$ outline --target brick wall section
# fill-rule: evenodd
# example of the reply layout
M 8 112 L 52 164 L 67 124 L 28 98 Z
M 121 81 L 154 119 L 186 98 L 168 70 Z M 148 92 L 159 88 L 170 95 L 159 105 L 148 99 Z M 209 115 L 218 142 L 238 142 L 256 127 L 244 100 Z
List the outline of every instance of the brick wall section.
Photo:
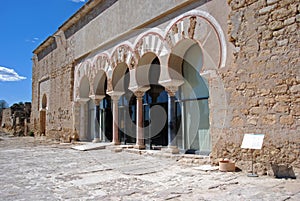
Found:
M 228 3 L 232 9 L 228 19 L 228 34 L 229 40 L 235 45 L 234 61 L 232 65 L 221 71 L 227 94 L 230 100 L 228 107 L 228 118 L 232 120 L 229 126 L 220 131 L 223 136 L 219 136 L 217 144 L 212 156 L 215 158 L 227 157 L 237 159 L 238 165 L 245 169 L 249 169 L 251 159 L 248 150 L 243 150 L 239 149 L 244 133 L 261 133 L 265 134 L 263 149 L 254 151 L 255 160 L 256 164 L 255 168 L 262 174 L 267 173 L 270 169 L 270 163 L 280 163 L 289 164 L 296 168 L 300 168 L 300 57 L 299 53 L 300 45 L 300 32 L 299 25 L 300 17 L 299 13 L 300 9 L 299 0 L 228 0 Z

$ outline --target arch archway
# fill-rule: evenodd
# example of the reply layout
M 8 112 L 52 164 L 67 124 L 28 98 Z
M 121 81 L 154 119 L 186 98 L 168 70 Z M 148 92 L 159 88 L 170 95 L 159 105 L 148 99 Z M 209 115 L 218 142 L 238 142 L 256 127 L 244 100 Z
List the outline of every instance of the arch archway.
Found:
M 134 94 L 130 89 L 129 91 L 130 75 L 128 67 L 123 77 L 120 81 L 122 82 L 124 94 L 120 97 L 118 105 L 119 111 L 119 130 L 120 138 L 121 142 L 125 144 L 130 143 L 135 143 L 136 141 L 136 126 L 135 128 L 136 122 L 136 98 Z
M 147 53 L 140 59 L 142 60 L 138 63 L 146 67 L 139 66 L 137 70 L 140 68 L 143 68 L 144 76 L 148 76 L 144 79 L 148 81 L 149 87 L 144 96 L 144 125 L 145 129 L 144 133 L 146 141 L 145 143 L 147 148 L 152 149 L 156 149 L 168 145 L 168 123 L 167 119 L 168 107 L 168 96 L 164 86 L 159 84 L 159 80 L 161 72 L 161 66 L 159 58 L 155 54 L 151 53 Z
M 90 85 L 89 80 L 87 76 L 83 76 L 83 77 L 80 82 L 79 89 L 79 97 L 80 99 L 89 98 L 90 90 Z
M 193 151 L 197 151 L 203 154 L 209 154 L 211 150 L 211 143 L 209 131 L 209 104 L 208 106 L 209 93 L 207 81 L 200 75 L 204 62 L 203 58 L 204 58 L 202 49 L 196 41 L 189 39 L 183 39 L 175 46 L 169 58 L 169 64 L 172 68 L 171 71 L 176 71 L 175 76 L 181 75 L 184 81 L 184 82 L 179 88 L 179 100 L 181 109 L 179 110 L 181 114 L 181 132 L 182 138 L 181 147 L 186 150 Z

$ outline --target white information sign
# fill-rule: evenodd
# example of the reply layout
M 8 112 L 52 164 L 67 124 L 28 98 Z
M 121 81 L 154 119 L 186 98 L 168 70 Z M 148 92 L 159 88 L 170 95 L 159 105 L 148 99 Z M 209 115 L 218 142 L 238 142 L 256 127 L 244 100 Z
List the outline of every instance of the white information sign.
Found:
M 245 134 L 243 140 L 241 147 L 241 148 L 250 149 L 261 149 L 262 147 L 264 136 L 264 134 Z

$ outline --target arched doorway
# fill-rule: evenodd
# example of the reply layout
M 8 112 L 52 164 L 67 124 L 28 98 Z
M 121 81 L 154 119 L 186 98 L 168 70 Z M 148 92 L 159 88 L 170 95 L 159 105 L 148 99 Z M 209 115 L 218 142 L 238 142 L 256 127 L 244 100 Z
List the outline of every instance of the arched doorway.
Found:
M 201 48 L 197 41 L 190 39 L 183 39 L 176 44 L 172 49 L 172 51 L 169 57 L 168 72 L 171 79 L 176 85 L 176 80 L 182 80 L 182 83 L 178 89 L 177 96 L 178 100 L 176 105 L 177 119 L 177 126 L 180 125 L 175 141 L 180 149 L 182 149 L 186 152 L 191 153 L 205 154 L 206 155 L 210 153 L 211 149 L 211 143 L 209 131 L 209 108 L 208 104 L 209 94 L 208 86 L 206 81 L 200 74 L 203 64 L 203 53 Z
M 47 102 L 47 97 L 45 93 L 42 98 L 42 106 L 40 112 L 40 134 L 42 135 L 46 135 L 46 118 Z
M 128 67 L 121 81 L 123 85 L 123 89 L 124 93 L 120 98 L 118 106 L 119 110 L 119 128 L 120 142 L 124 144 L 135 144 L 136 142 L 136 98 L 134 94 L 131 90 L 128 89 L 130 81 L 130 75 Z
M 94 95 L 90 96 L 91 100 L 89 102 L 89 127 L 91 136 L 95 136 L 93 142 L 97 142 L 111 140 L 112 136 L 111 133 L 112 121 L 110 117 L 111 117 L 111 110 L 110 97 L 106 94 L 107 86 L 107 77 L 105 71 L 101 69 L 99 69 L 93 80 L 93 87 Z
M 150 89 L 145 93 L 143 101 L 144 103 L 144 117 L 145 139 L 145 144 L 147 149 L 159 149 L 163 146 L 168 146 L 168 124 L 167 120 L 168 106 L 168 95 L 163 86 L 158 83 L 160 75 L 161 70 L 160 63 L 158 57 L 154 57 L 149 68 L 148 78 Z
M 179 88 L 179 92 L 181 112 L 181 116 L 182 148 L 191 152 L 196 152 L 200 154 L 207 155 L 211 152 L 211 143 L 209 131 L 209 104 L 208 106 L 209 93 L 207 81 L 200 75 L 201 68 L 203 67 L 203 54 L 201 48 L 198 43 L 188 39 L 185 39 L 188 41 L 183 40 L 182 43 L 187 48 L 183 51 L 181 71 L 184 79 L 184 84 Z M 178 47 L 180 47 L 180 43 Z M 190 44 L 187 46 L 185 45 Z
M 135 120 L 136 109 L 135 104 L 135 97 L 133 93 L 128 89 L 130 80 L 130 75 L 128 65 L 124 62 L 122 62 L 117 64 L 113 71 L 112 80 L 113 91 L 110 93 L 111 95 L 113 107 L 113 142 L 118 144 L 121 142 L 125 144 L 128 143 L 135 143 L 135 125 L 131 122 Z
M 100 117 L 99 119 L 100 123 L 100 138 L 103 140 L 101 141 L 110 142 L 112 141 L 113 132 L 112 134 L 112 126 L 113 124 L 112 119 L 112 115 L 111 98 L 109 95 L 105 94 L 105 96 L 101 102 L 100 103 L 100 109 L 99 113 Z M 104 91 L 107 91 L 107 80 L 105 77 L 104 87 Z

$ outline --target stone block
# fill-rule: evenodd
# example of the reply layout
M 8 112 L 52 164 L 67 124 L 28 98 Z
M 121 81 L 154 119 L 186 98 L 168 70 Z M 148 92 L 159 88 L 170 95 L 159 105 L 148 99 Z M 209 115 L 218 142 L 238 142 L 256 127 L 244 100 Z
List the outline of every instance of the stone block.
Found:
M 290 96 L 285 94 L 286 95 L 277 95 L 275 98 L 276 101 L 285 102 L 290 102 L 291 100 Z
M 234 10 L 244 7 L 246 4 L 246 0 L 230 0 L 232 1 L 228 2 L 229 4 L 232 8 Z
M 270 94 L 271 90 L 269 89 L 259 89 L 258 94 L 260 94 L 261 96 L 265 96 L 269 94 Z
M 275 4 L 276 3 L 280 1 L 281 0 L 267 0 L 267 5 Z
M 276 40 L 277 46 L 286 46 L 288 43 L 288 39 L 286 39 L 277 41 Z
M 256 54 L 257 50 L 258 52 L 259 46 L 257 39 L 253 38 L 249 40 L 248 40 L 246 44 L 247 45 L 243 47 L 243 51 L 247 52 L 249 54 L 251 52 L 255 52 Z
M 273 109 L 275 112 L 284 113 L 288 113 L 290 108 L 289 107 L 287 104 L 277 103 L 276 103 L 273 108 Z
M 290 88 L 290 92 L 293 93 L 299 93 L 300 91 L 300 84 L 296 85 L 295 85 L 291 87 Z
M 285 30 L 286 28 L 286 33 L 292 33 L 292 34 L 296 32 L 298 28 L 296 23 L 294 23 L 288 26 L 286 26 L 286 27 Z
M 278 3 L 281 4 L 278 6 L 283 7 L 284 7 L 292 5 L 294 8 L 295 6 L 296 11 L 297 9 L 297 5 L 296 1 L 294 0 L 282 0 Z M 294 4 L 296 3 L 296 5 Z
M 235 127 L 242 126 L 244 125 L 244 121 L 241 117 L 237 116 L 235 118 L 234 116 L 231 122 L 231 125 Z
M 296 19 L 296 17 L 292 17 L 290 18 L 289 18 L 285 20 L 284 21 L 284 25 L 286 26 L 294 23 Z
M 248 117 L 247 120 L 247 124 L 254 125 L 256 126 L 258 121 L 258 117 L 254 116 L 250 116 L 252 117 Z
M 297 22 L 300 22 L 300 14 L 297 14 L 295 18 Z
M 262 124 L 267 125 L 274 125 L 276 122 L 276 115 L 272 114 L 269 114 L 262 117 Z
M 279 121 L 280 121 L 281 124 L 288 125 L 292 125 L 294 123 L 294 119 L 292 115 L 284 115 L 286 116 L 281 116 Z
M 283 29 L 277 30 L 279 31 L 274 31 L 273 34 L 274 37 L 278 37 L 283 35 L 285 31 L 284 27 Z
M 295 172 L 294 174 L 293 167 L 286 165 L 284 165 L 272 164 L 272 169 L 274 173 L 274 176 L 277 178 L 287 178 L 296 179 Z
M 262 39 L 265 40 L 271 39 L 273 36 L 273 32 L 269 30 L 265 30 L 267 31 L 262 32 Z
M 284 19 L 291 14 L 291 10 L 286 8 L 280 8 L 282 9 L 277 9 L 271 13 L 272 19 L 275 20 L 280 20 Z
M 291 108 L 291 115 L 298 116 L 300 116 L 300 106 L 298 103 L 297 105 L 293 105 Z
M 269 13 L 273 10 L 275 10 L 273 9 L 277 6 L 275 5 L 271 5 L 266 7 L 265 7 L 259 10 L 259 14 L 261 15 Z
M 253 115 L 257 114 L 255 115 L 262 113 L 263 113 L 263 109 L 260 107 L 252 107 L 250 110 L 250 114 L 255 114 Z
M 285 84 L 277 86 L 271 91 L 275 94 L 285 94 L 287 92 L 288 88 L 289 87 Z
M 277 30 L 278 30 L 284 27 L 283 22 L 281 21 L 273 21 L 269 24 L 268 28 L 269 26 L 269 29 L 274 30 L 272 31 Z

